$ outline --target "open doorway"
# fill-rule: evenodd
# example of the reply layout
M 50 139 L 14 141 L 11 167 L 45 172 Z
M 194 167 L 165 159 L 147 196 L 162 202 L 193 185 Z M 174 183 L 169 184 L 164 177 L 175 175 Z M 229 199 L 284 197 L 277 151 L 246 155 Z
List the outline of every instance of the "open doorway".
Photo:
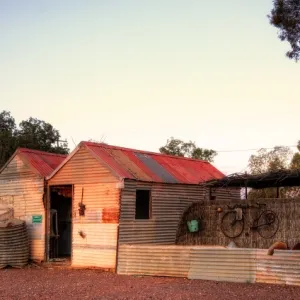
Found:
M 49 257 L 50 259 L 67 258 L 71 258 L 72 232 L 72 188 L 71 184 L 66 186 L 51 186 L 50 189 L 50 238 Z

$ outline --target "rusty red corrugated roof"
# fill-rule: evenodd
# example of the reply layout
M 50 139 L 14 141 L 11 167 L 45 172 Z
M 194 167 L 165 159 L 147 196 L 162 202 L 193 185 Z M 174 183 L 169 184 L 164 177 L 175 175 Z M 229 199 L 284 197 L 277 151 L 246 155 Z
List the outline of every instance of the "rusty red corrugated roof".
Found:
M 106 163 L 119 177 L 124 178 L 144 181 L 189 184 L 197 184 L 212 179 L 220 179 L 225 175 L 207 161 L 193 159 L 150 152 L 108 145 L 102 143 L 82 142 L 92 153 Z
M 43 177 L 49 176 L 63 161 L 67 156 L 68 155 L 64 155 L 52 153 L 41 151 L 24 148 L 19 148 L 14 155 L 19 154 L 27 161 L 29 165 L 33 168 Z

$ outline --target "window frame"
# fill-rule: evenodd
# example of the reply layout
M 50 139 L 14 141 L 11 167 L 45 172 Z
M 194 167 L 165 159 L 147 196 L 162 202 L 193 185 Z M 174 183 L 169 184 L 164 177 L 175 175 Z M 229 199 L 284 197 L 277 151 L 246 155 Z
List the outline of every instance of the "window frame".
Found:
M 152 193 L 151 189 L 143 188 L 137 188 L 135 191 L 135 209 L 134 220 L 139 220 L 143 221 L 147 220 L 151 220 L 153 216 L 152 213 Z M 145 191 L 149 192 L 149 200 L 148 198 L 149 206 L 149 218 L 138 218 L 136 217 L 137 205 L 137 192 L 140 191 Z

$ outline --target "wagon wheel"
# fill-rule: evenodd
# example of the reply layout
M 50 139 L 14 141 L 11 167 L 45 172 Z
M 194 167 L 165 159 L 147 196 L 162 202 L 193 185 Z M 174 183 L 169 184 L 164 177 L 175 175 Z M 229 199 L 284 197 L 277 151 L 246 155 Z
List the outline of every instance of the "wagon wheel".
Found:
M 273 237 L 277 232 L 279 227 L 279 220 L 277 216 L 274 212 L 270 210 L 265 210 L 267 211 L 263 211 L 255 223 L 257 230 L 257 231 L 262 238 L 269 239 Z
M 235 238 L 241 235 L 244 229 L 244 219 L 242 218 L 241 220 L 237 220 L 235 211 L 228 211 L 230 212 L 226 212 L 222 218 L 221 223 L 221 230 L 226 237 L 231 238 Z

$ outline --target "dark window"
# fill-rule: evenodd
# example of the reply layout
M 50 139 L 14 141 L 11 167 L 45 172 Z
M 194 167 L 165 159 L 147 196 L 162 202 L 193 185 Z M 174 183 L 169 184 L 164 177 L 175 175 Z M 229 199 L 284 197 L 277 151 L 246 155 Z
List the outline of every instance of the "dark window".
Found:
M 148 190 L 136 190 L 136 206 L 135 219 L 149 219 L 150 217 L 150 191 Z
M 216 200 L 216 192 L 217 191 L 210 189 L 210 195 L 209 196 L 210 200 Z

